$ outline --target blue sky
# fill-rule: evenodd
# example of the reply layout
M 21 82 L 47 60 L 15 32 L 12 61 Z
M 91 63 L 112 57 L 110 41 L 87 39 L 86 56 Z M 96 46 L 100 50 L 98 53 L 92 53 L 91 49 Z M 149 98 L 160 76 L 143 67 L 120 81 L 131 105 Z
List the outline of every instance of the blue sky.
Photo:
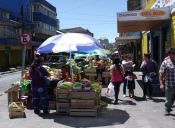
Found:
M 94 37 L 98 39 L 103 37 L 108 38 L 110 42 L 114 42 L 116 35 L 117 37 L 117 22 L 116 13 L 119 12 L 126 11 L 127 0 L 46 0 L 50 3 L 56 7 L 58 16 L 57 17 L 60 21 L 60 29 L 64 29 L 68 28 L 79 27 L 79 26 L 90 30 L 93 34 L 94 32 Z

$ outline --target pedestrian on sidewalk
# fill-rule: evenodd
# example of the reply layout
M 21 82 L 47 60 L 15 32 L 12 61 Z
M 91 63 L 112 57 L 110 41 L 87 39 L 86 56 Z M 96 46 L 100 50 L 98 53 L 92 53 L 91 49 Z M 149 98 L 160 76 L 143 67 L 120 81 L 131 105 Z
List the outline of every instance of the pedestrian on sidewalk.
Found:
M 128 85 L 127 81 L 128 82 L 127 78 L 129 78 L 128 74 L 129 76 L 130 72 L 133 72 L 133 67 L 134 69 L 135 65 L 131 59 L 131 56 L 126 55 L 124 58 L 124 60 L 122 60 L 122 64 L 124 69 L 124 75 L 125 77 L 123 85 L 123 97 L 126 97 L 126 86 Z M 134 80 L 132 83 L 135 82 Z
M 158 79 L 158 66 L 156 62 L 157 61 L 155 61 L 151 59 L 151 55 L 150 53 L 146 53 L 145 55 L 144 53 L 144 59 L 140 67 L 140 68 L 143 73 L 142 79 L 143 83 L 143 99 L 146 99 L 147 92 L 147 88 L 149 91 L 149 97 L 151 100 L 152 96 L 152 83 Z
M 160 88 L 161 90 L 165 90 L 165 95 L 166 99 L 165 106 L 165 115 L 169 115 L 172 110 L 173 109 L 171 109 L 174 103 L 175 97 L 175 48 L 170 48 L 168 57 L 165 58 L 161 65 L 159 72 Z
M 132 71 L 131 69 L 131 71 L 127 71 L 126 77 L 125 78 L 126 84 L 128 88 L 129 92 L 129 96 L 130 98 L 134 98 L 134 94 L 135 84 L 135 79 L 137 79 L 136 73 L 135 75 Z
M 40 58 L 35 58 L 35 59 L 31 66 L 29 71 L 29 75 L 31 79 L 32 95 L 32 100 L 34 111 L 34 113 L 39 114 L 40 112 L 40 108 L 42 108 L 44 113 L 49 113 L 48 107 L 49 103 L 48 98 L 48 93 L 47 89 L 46 82 L 43 76 L 48 76 L 50 75 L 46 69 L 42 66 L 42 59 Z
M 114 86 L 115 95 L 115 99 L 114 104 L 118 104 L 118 97 L 120 89 L 120 86 L 123 81 L 124 74 L 124 70 L 122 64 L 121 66 L 120 60 L 116 55 L 113 59 L 113 65 L 111 65 L 110 70 L 111 81 Z

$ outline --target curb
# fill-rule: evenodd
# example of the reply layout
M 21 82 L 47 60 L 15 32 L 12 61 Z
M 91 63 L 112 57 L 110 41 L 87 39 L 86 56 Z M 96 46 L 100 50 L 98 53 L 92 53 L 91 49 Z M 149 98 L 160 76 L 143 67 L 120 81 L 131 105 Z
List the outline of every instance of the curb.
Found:
M 1 75 L 12 73 L 20 71 L 21 70 L 14 70 L 16 71 L 12 71 L 0 72 L 0 76 Z

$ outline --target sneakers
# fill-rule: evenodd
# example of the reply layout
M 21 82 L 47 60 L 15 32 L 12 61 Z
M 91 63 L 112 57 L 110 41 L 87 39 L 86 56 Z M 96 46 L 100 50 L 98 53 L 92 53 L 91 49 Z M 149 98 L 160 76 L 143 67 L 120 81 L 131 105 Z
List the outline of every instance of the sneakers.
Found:
M 164 115 L 167 116 L 171 115 L 170 114 L 170 111 L 165 111 Z
M 117 105 L 118 103 L 118 101 L 116 99 L 114 102 L 114 105 Z
M 167 116 L 169 116 L 171 111 L 174 111 L 171 109 L 167 110 L 166 109 L 164 115 Z
M 126 96 L 126 94 L 123 94 L 124 99 Z
M 49 114 L 49 110 L 43 110 L 44 115 L 45 114 Z

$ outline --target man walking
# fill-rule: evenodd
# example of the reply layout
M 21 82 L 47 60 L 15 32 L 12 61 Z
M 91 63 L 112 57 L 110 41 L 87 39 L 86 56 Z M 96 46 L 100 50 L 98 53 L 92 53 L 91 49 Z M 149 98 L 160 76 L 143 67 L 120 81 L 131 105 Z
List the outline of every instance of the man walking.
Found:
M 174 103 L 175 91 L 175 48 L 170 48 L 168 57 L 165 58 L 161 65 L 159 72 L 160 76 L 159 75 L 160 83 L 160 89 L 163 90 L 165 89 L 165 95 L 166 99 L 165 108 L 165 115 L 169 115 L 172 110 L 173 109 L 171 109 Z

